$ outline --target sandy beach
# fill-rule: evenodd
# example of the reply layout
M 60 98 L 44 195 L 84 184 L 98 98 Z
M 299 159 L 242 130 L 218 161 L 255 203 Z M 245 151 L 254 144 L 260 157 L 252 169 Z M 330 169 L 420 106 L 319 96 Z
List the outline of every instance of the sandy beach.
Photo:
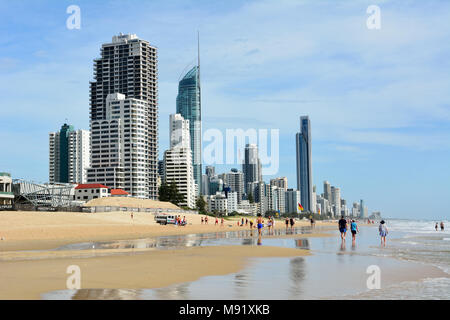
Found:
M 189 225 L 182 227 L 172 225 L 162 226 L 155 223 L 153 215 L 146 213 L 134 213 L 133 220 L 129 213 L 117 212 L 103 213 L 53 212 L 22 212 L 0 212 L 0 219 L 0 264 L 1 268 L 0 285 L 0 299 L 40 299 L 40 294 L 51 291 L 66 289 L 67 267 L 71 265 L 78 265 L 82 271 L 82 288 L 154 288 L 167 286 L 176 283 L 195 280 L 203 276 L 227 274 L 238 271 L 250 262 L 250 258 L 285 257 L 303 256 L 309 254 L 308 250 L 263 246 L 240 246 L 196 247 L 177 250 L 133 249 L 97 250 L 57 251 L 51 250 L 66 244 L 99 241 L 107 241 L 148 238 L 166 235 L 180 235 L 202 233 L 213 233 L 229 231 L 249 230 L 249 227 L 237 226 L 238 218 L 225 220 L 224 226 L 215 226 L 215 218 L 209 217 L 209 225 L 201 225 L 201 215 L 186 215 Z M 283 221 L 277 221 L 275 229 L 285 228 Z M 310 226 L 308 221 L 296 222 L 296 226 Z M 316 226 L 330 226 L 335 224 L 318 222 Z M 313 236 L 327 236 L 323 233 L 317 233 Z

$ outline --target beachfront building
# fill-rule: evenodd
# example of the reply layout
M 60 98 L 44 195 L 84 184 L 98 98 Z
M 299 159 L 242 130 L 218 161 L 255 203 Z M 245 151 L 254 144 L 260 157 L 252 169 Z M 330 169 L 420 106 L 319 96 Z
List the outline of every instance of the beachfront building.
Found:
M 90 165 L 90 132 L 87 130 L 74 130 L 74 127 L 65 123 L 58 132 L 53 132 L 49 133 L 49 179 L 50 183 L 85 183 L 87 180 L 87 169 Z
M 131 195 L 127 192 L 125 190 L 119 189 L 110 189 L 110 196 L 113 197 L 130 197 Z
M 208 211 L 212 212 L 216 212 L 220 214 L 228 215 L 229 210 L 228 209 L 228 200 L 225 194 L 225 193 L 218 192 L 215 194 L 206 196 L 207 200 L 206 201 L 208 209 Z
M 239 214 L 243 214 L 247 215 L 256 216 L 258 211 L 258 208 L 256 203 L 251 203 L 247 200 L 242 200 L 237 206 L 237 210 L 236 210 Z
M 331 185 L 328 181 L 324 181 L 324 185 L 323 187 L 324 191 L 323 195 L 324 199 L 326 199 L 330 204 L 332 200 L 331 197 Z
M 248 196 L 250 190 L 246 190 L 249 183 L 262 181 L 262 172 L 261 163 L 258 154 L 258 148 L 256 144 L 247 144 L 244 150 L 244 161 L 242 165 L 242 170 L 244 177 L 244 184 L 245 192 Z
M 300 119 L 300 132 L 296 134 L 296 149 L 297 171 L 297 188 L 300 192 L 301 198 L 300 202 L 305 211 L 312 211 L 312 170 L 311 147 L 311 124 L 308 116 L 302 116 Z
M 226 186 L 230 187 L 231 191 L 237 193 L 237 200 L 239 204 L 242 200 L 244 192 L 244 177 L 243 173 L 238 171 L 237 169 L 233 168 L 230 172 L 223 175 L 223 180 Z
M 13 203 L 14 198 L 14 194 L 12 191 L 12 179 L 10 174 L 5 172 L 0 172 L 0 209 L 3 207 L 7 209 L 10 209 Z
M 149 165 L 152 161 L 151 151 L 149 149 L 150 137 L 148 123 L 149 114 L 152 107 L 147 101 L 133 98 L 128 98 L 123 94 L 115 93 L 107 95 L 105 111 L 103 119 L 91 121 L 91 166 L 87 171 L 87 177 L 88 183 L 99 183 L 113 189 L 123 189 L 134 197 L 145 199 L 151 194 L 152 176 Z
M 280 178 L 275 178 L 270 180 L 270 184 L 271 186 L 275 186 L 284 190 L 285 192 L 288 188 L 288 182 L 287 177 L 278 177 Z
M 109 190 L 107 186 L 100 184 L 80 184 L 75 187 L 75 189 L 74 200 L 78 201 L 82 201 L 86 202 L 97 198 L 108 197 L 109 195 Z
M 341 214 L 341 201 L 340 188 L 332 186 L 331 187 L 331 199 L 332 197 L 331 205 L 333 213 L 333 216 L 336 217 L 340 218 Z
M 296 214 L 301 212 L 298 207 L 298 203 L 300 203 L 300 191 L 293 189 L 287 189 L 286 193 L 285 194 L 285 199 L 286 213 L 294 213 Z
M 95 182 L 103 182 L 111 188 L 122 188 L 135 197 L 157 199 L 158 123 L 158 86 L 157 49 L 146 41 L 138 38 L 135 34 L 120 35 L 112 37 L 112 42 L 103 44 L 101 48 L 101 57 L 94 60 L 94 81 L 90 82 L 90 116 L 91 132 L 99 142 L 92 143 L 93 155 L 97 156 L 90 172 L 91 178 L 87 181 L 94 181 L 98 178 L 105 178 Z M 120 137 L 119 126 L 124 134 Z
M 178 93 L 176 100 L 176 112 L 189 122 L 190 145 L 192 153 L 192 162 L 195 182 L 198 186 L 199 192 L 201 191 L 202 177 L 202 159 L 201 155 L 202 147 L 202 141 L 201 102 L 200 71 L 200 59 L 198 59 L 198 65 L 189 70 L 179 82 Z
M 195 182 L 192 161 L 192 151 L 190 147 L 190 127 L 189 120 L 185 120 L 180 114 L 172 114 L 170 117 L 170 149 L 164 152 L 164 181 L 168 184 L 175 182 L 179 192 L 183 195 L 184 199 L 179 205 L 191 208 L 195 208 L 195 202 L 198 190 L 197 189 L 198 187 Z

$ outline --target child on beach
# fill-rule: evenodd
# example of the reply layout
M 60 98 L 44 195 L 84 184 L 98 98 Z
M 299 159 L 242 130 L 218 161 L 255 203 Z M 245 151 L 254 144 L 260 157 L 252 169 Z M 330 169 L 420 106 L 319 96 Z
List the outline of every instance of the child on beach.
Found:
M 381 220 L 379 227 L 379 232 L 381 239 L 381 245 L 386 245 L 386 237 L 388 233 L 388 230 L 385 224 L 385 221 L 383 220 Z

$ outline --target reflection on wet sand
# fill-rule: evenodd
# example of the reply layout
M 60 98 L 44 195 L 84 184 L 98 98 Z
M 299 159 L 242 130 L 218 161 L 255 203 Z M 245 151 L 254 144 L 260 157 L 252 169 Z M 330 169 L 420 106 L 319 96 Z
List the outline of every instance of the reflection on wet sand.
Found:
M 81 289 L 76 291 L 72 298 L 74 300 L 134 300 L 139 299 L 140 293 L 141 295 L 141 290 L 129 289 Z
M 289 268 L 290 274 L 290 285 L 289 290 L 292 297 L 300 296 L 302 293 L 302 282 L 305 278 L 305 263 L 304 258 L 300 257 L 296 258 L 294 258 L 290 260 Z

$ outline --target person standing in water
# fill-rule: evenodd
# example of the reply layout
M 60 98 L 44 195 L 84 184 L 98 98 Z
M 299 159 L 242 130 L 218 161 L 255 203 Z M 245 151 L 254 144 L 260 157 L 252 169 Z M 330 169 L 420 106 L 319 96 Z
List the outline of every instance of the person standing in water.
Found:
M 261 214 L 258 214 L 257 222 L 258 234 L 260 237 L 262 233 L 263 223 L 263 222 Z
M 360 232 L 359 231 L 357 224 L 356 224 L 355 220 L 352 220 L 352 221 L 350 225 L 352 236 L 352 242 L 355 243 L 356 239 L 356 234 Z
M 344 216 L 341 216 L 341 218 L 338 222 L 339 232 L 340 230 L 341 236 L 341 240 L 344 241 L 346 235 L 347 227 L 347 222 L 344 218 Z
M 438 222 L 436 222 L 435 226 L 435 230 L 438 231 Z
M 440 224 L 441 231 L 444 231 L 444 224 L 442 220 Z
M 384 220 L 381 220 L 379 227 L 379 232 L 381 239 L 381 245 L 382 245 L 386 246 L 386 237 L 388 233 L 388 230 Z

